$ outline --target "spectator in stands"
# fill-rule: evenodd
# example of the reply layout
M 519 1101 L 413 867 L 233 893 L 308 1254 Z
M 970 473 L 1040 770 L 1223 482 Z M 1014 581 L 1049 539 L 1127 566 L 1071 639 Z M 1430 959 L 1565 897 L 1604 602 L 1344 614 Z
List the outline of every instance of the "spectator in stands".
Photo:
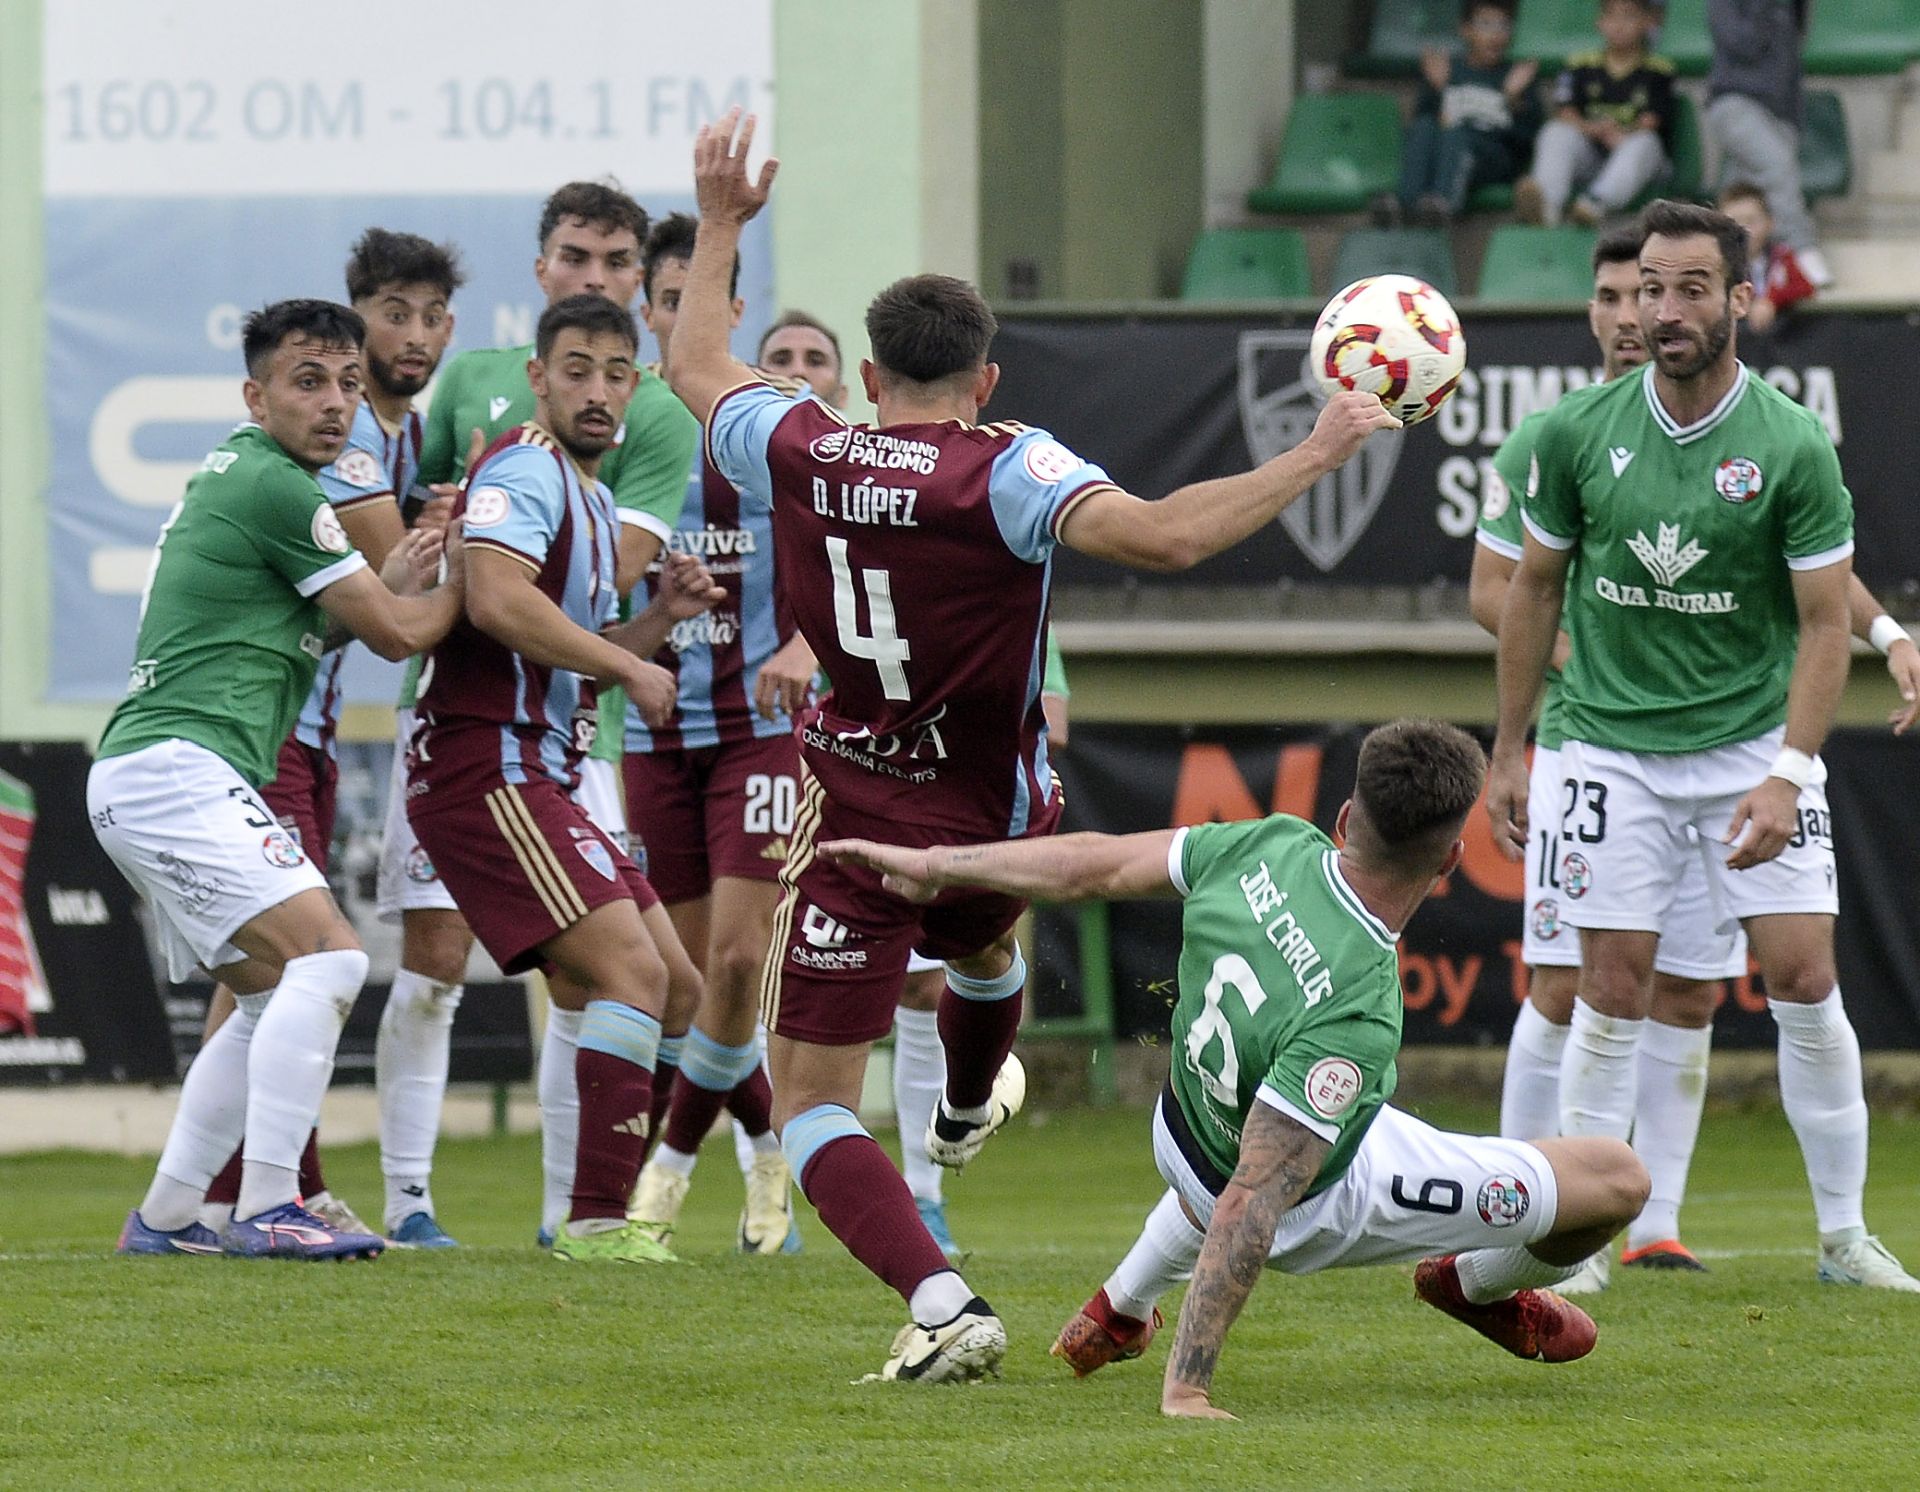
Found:
M 1622 211 L 1648 186 L 1670 169 L 1666 145 L 1674 114 L 1673 65 L 1650 51 L 1649 40 L 1660 15 L 1646 0 L 1602 0 L 1597 23 L 1605 48 L 1570 58 L 1553 91 L 1554 116 L 1539 133 L 1531 173 L 1516 186 L 1516 210 L 1523 221 L 1553 225 L 1565 217 L 1584 225 L 1596 224 L 1604 215 Z
M 1766 332 L 1785 309 L 1818 293 L 1794 248 L 1774 236 L 1774 221 L 1770 213 L 1766 192 L 1751 182 L 1731 182 L 1720 191 L 1717 204 L 1720 210 L 1746 230 L 1751 264 L 1749 275 L 1755 291 L 1745 322 L 1756 332 Z
M 1707 0 L 1707 18 L 1713 49 L 1704 119 L 1706 135 L 1720 159 L 1720 178 L 1750 181 L 1762 188 L 1780 240 L 1795 252 L 1805 273 L 1817 288 L 1831 283 L 1832 276 L 1819 249 L 1813 222 L 1803 195 L 1798 159 L 1802 96 L 1801 48 L 1806 22 L 1806 0 Z
M 1469 0 L 1461 22 L 1462 51 L 1457 57 L 1437 47 L 1426 50 L 1421 61 L 1422 82 L 1405 141 L 1399 194 L 1383 196 L 1374 203 L 1374 218 L 1381 227 L 1395 225 L 1404 213 L 1423 226 L 1444 227 L 1464 209 L 1470 190 L 1483 184 L 1512 182 L 1522 169 L 1541 124 L 1541 110 L 1535 86 L 1538 62 L 1508 60 L 1513 21 L 1508 7 L 1497 0 Z

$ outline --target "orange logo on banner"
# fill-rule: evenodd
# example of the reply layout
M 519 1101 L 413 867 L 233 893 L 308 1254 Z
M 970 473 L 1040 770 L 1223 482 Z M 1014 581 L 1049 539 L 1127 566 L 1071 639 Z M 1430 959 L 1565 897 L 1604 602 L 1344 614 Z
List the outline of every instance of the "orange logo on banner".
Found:
M 1218 744 L 1189 744 L 1183 752 L 1173 803 L 1170 828 L 1213 822 L 1233 822 L 1263 817 L 1266 812 L 1282 812 L 1313 820 L 1323 754 L 1318 744 L 1300 743 L 1283 747 L 1278 756 L 1270 810 L 1262 810 L 1226 747 Z

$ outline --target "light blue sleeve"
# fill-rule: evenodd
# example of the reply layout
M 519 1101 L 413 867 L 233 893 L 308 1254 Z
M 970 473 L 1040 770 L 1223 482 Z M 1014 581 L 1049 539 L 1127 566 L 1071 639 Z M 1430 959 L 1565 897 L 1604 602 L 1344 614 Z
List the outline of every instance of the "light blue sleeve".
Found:
M 356 412 L 345 447 L 335 461 L 317 472 L 317 480 L 329 503 L 338 508 L 351 507 L 365 501 L 393 497 L 392 482 L 387 468 L 385 436 L 369 406 L 363 403 Z
M 464 536 L 467 544 L 501 548 L 537 566 L 543 563 L 564 518 L 567 502 L 564 479 L 554 453 L 538 446 L 508 446 L 487 460 L 469 478 L 466 495 Z
M 1041 563 L 1049 556 L 1056 541 L 1059 522 L 1078 499 L 1093 490 L 1114 485 L 1104 469 L 1080 457 L 1042 430 L 1027 430 L 1017 437 L 993 463 L 989 479 L 990 504 L 1000 533 L 1012 553 L 1030 563 Z
M 721 397 L 710 414 L 706 436 L 708 456 L 714 466 L 741 494 L 769 507 L 772 500 L 768 448 L 776 427 L 808 393 L 792 396 L 758 381 L 740 386 Z

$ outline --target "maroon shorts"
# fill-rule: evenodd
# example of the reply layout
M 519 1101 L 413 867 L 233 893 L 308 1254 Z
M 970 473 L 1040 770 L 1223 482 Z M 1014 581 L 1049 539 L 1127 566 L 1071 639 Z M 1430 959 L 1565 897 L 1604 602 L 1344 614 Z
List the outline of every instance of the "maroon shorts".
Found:
M 275 778 L 260 790 L 265 804 L 291 834 L 322 875 L 327 874 L 329 853 L 335 825 L 338 772 L 337 762 L 323 750 L 304 745 L 290 734 L 278 752 Z
M 728 877 L 775 881 L 786 861 L 798 803 L 800 750 L 793 735 L 782 735 L 711 747 L 627 754 L 623 763 L 629 829 L 647 874 L 664 901 L 672 905 L 706 896 L 717 878 Z
M 629 899 L 644 911 L 660 901 L 647 878 L 553 779 L 535 776 L 520 784 L 509 783 L 494 769 L 490 786 L 465 770 L 456 782 L 435 782 L 430 793 L 409 797 L 409 821 L 419 842 L 477 938 L 504 971 L 511 974 L 545 966 L 540 947 L 602 905 Z
M 783 890 L 761 992 L 761 1018 L 768 1030 L 791 1039 L 824 1045 L 846 1045 L 876 1040 L 891 1030 L 910 952 L 941 961 L 978 954 L 1011 928 L 1028 905 L 1022 900 L 983 890 L 950 890 L 926 905 L 911 903 L 883 889 L 880 875 L 863 867 L 830 862 L 814 855 L 816 843 L 853 836 L 918 847 L 954 841 L 952 833 L 862 817 L 827 800 L 817 780 L 805 776 L 790 857 L 779 878 Z M 1052 834 L 1060 818 L 1061 797 L 1057 789 L 1051 802 L 1034 814 L 1028 837 Z

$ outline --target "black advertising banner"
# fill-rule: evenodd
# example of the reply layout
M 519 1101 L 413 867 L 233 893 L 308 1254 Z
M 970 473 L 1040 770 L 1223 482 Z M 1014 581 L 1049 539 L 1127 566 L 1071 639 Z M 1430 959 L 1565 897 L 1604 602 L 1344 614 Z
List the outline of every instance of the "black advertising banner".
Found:
M 167 1022 L 132 890 L 98 844 L 87 820 L 85 782 L 92 758 L 76 743 L 0 743 L 0 1082 L 169 1080 L 176 1075 Z
M 1182 315 L 1096 318 L 1008 315 L 993 345 L 1003 375 L 989 414 L 1046 428 L 1135 493 L 1157 498 L 1187 483 L 1240 472 L 1298 443 L 1310 431 L 1319 406 L 1316 387 L 1303 371 L 1311 324 L 1306 318 Z M 1280 581 L 1416 587 L 1443 578 L 1465 585 L 1482 484 L 1494 452 L 1523 417 L 1598 377 L 1597 349 L 1583 318 L 1566 314 L 1466 314 L 1469 364 L 1457 392 L 1434 419 L 1410 430 L 1372 438 L 1358 457 L 1297 501 L 1276 525 L 1176 579 L 1182 585 L 1266 586 Z M 1767 338 L 1741 333 L 1740 348 L 1749 365 L 1818 414 L 1836 443 L 1856 505 L 1857 571 L 1878 590 L 1920 581 L 1920 528 L 1909 515 L 1920 461 L 1920 432 L 1887 368 L 1906 366 L 1920 345 L 1916 319 L 1899 313 L 1798 312 Z M 1061 551 L 1055 575 L 1066 586 L 1153 586 L 1169 583 Z
M 1189 728 L 1083 725 L 1074 726 L 1072 748 L 1055 759 L 1066 788 L 1066 829 L 1126 833 L 1286 810 L 1329 828 L 1352 785 L 1362 726 Z M 1920 885 L 1905 827 L 1920 766 L 1920 746 L 1877 731 L 1837 731 L 1826 751 L 1841 903 L 1837 948 L 1841 987 L 1863 1047 L 1920 1048 Z M 1526 983 L 1520 948 L 1523 870 L 1496 851 L 1484 811 L 1477 807 L 1466 825 L 1464 862 L 1416 914 L 1400 943 L 1407 1044 L 1505 1044 Z M 1130 903 L 1110 921 L 1117 1026 L 1125 1037 L 1165 1034 L 1181 935 L 1178 901 Z M 1726 1045 L 1772 1048 L 1776 1036 L 1757 975 L 1727 982 L 1716 1022 L 1717 1039 Z M 1070 915 L 1061 909 L 1041 909 L 1039 965 L 1071 971 L 1077 958 Z M 1035 985 L 1036 1013 L 1054 1017 L 1075 1012 L 1071 973 L 1059 986 Z

